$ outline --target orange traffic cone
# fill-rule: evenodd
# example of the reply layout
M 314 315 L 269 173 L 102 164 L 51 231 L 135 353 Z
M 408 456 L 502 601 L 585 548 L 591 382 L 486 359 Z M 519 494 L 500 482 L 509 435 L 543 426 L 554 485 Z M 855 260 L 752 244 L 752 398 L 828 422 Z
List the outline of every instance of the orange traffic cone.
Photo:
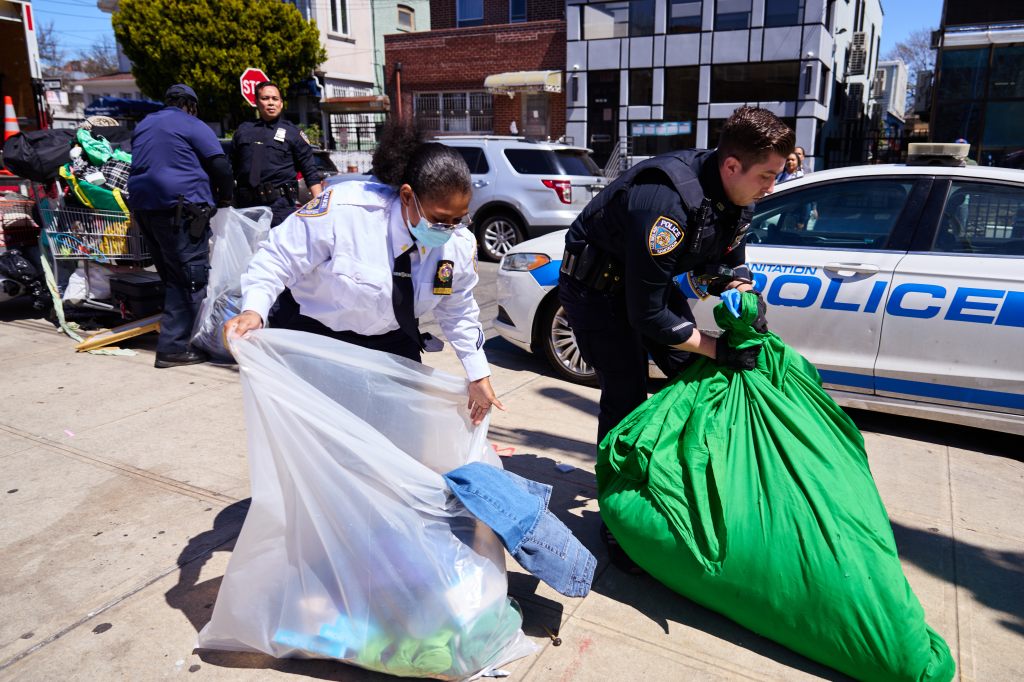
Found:
M 20 129 L 11 96 L 4 96 L 4 141 L 16 134 L 20 133 Z
M 20 129 L 11 96 L 4 96 L 4 143 L 12 136 L 20 133 Z M 10 171 L 5 168 L 0 168 L 0 175 L 13 175 Z

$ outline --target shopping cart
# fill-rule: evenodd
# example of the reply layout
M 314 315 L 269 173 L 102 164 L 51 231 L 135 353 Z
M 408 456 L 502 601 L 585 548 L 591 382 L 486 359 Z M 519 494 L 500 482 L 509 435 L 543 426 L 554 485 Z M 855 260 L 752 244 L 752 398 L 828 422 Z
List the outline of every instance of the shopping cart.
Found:
M 66 205 L 63 201 L 41 203 L 39 208 L 46 245 L 56 270 L 60 262 L 79 261 L 83 266 L 87 295 L 83 303 L 88 307 L 110 310 L 115 309 L 115 305 L 94 298 L 88 290 L 90 279 L 89 266 L 96 263 L 116 267 L 118 274 L 138 271 L 151 263 L 150 255 L 142 235 L 127 213 L 119 211 L 110 211 Z

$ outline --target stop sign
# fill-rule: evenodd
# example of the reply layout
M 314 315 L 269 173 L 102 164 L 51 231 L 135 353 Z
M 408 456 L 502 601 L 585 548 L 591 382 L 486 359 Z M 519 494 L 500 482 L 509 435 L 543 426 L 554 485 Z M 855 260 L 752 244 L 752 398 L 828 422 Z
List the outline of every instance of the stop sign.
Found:
M 255 68 L 247 68 L 240 77 L 241 95 L 251 106 L 256 107 L 256 99 L 255 88 L 257 84 L 270 80 L 261 69 Z

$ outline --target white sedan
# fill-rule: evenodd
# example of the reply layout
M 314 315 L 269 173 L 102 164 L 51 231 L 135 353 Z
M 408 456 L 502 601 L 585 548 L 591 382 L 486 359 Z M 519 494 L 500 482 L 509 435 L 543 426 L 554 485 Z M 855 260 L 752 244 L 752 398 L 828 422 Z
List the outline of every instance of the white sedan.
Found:
M 933 419 L 1024 435 L 1024 171 L 983 167 L 863 166 L 818 172 L 783 185 L 756 206 L 746 253 L 758 289 L 764 293 L 770 327 L 818 367 L 826 387 L 841 405 Z M 517 245 L 502 260 L 497 279 L 499 312 L 494 326 L 503 337 L 522 348 L 543 354 L 558 374 L 575 382 L 594 383 L 593 373 L 580 356 L 555 294 L 565 232 L 561 231 Z M 715 328 L 711 311 L 718 298 L 701 301 L 680 277 L 701 328 Z

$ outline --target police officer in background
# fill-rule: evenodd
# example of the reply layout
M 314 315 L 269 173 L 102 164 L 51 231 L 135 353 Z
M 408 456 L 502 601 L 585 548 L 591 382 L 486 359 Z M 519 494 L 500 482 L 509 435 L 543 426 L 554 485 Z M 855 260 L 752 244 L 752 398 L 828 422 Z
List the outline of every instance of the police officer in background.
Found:
M 218 205 L 227 206 L 231 201 L 234 183 L 230 166 L 214 131 L 199 119 L 196 93 L 189 85 L 175 84 L 165 92 L 164 108 L 147 116 L 134 131 L 132 138 L 133 161 L 128 182 L 129 197 L 128 204 L 135 222 L 140 228 L 165 288 L 164 306 L 154 367 L 164 368 L 203 362 L 208 359 L 205 353 L 189 346 L 194 320 L 205 292 L 209 262 L 209 220 Z
M 266 81 L 256 85 L 255 92 L 259 120 L 242 123 L 232 138 L 232 150 L 233 165 L 237 174 L 237 203 L 238 207 L 267 206 L 273 210 L 272 226 L 276 226 L 296 210 L 298 194 L 297 171 L 301 172 L 313 198 L 321 195 L 323 174 L 316 165 L 309 140 L 295 125 L 282 117 L 283 103 L 280 90 L 276 84 Z
M 793 131 L 768 110 L 746 107 L 738 109 L 725 123 L 717 150 L 674 151 L 645 161 L 625 172 L 596 196 L 568 229 L 558 292 L 583 358 L 595 369 L 601 388 L 598 441 L 647 398 L 648 352 L 669 378 L 675 375 L 699 354 L 733 369 L 753 369 L 760 349 L 735 350 L 723 340 L 702 334 L 695 326 L 692 312 L 673 278 L 688 272 L 694 285 L 718 296 L 726 289 L 752 290 L 750 274 L 745 264 L 744 241 L 754 202 L 769 193 L 796 141 Z

